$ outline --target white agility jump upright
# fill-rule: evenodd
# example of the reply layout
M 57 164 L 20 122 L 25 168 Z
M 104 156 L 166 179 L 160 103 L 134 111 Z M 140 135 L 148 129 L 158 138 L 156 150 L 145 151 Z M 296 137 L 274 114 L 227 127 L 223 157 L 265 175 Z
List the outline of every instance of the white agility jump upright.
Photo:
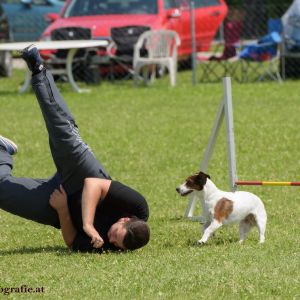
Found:
M 225 116 L 226 128 L 227 155 L 228 159 L 228 167 L 229 187 L 231 191 L 235 191 L 239 185 L 245 185 L 268 186 L 300 186 L 300 181 L 244 181 L 238 180 L 236 168 L 235 147 L 234 137 L 233 114 L 232 104 L 231 81 L 230 77 L 223 77 L 224 94 L 221 103 L 218 110 L 217 114 L 211 133 L 205 153 L 202 161 L 200 165 L 200 171 L 205 172 L 208 166 L 209 161 L 212 155 L 215 144 L 222 122 Z M 195 205 L 199 200 L 196 198 L 190 198 L 187 208 L 186 207 L 185 217 L 194 220 L 198 220 L 203 221 L 203 218 L 200 216 L 194 216 Z
M 224 93 L 216 117 L 211 133 L 205 153 L 202 161 L 200 165 L 200 171 L 205 172 L 208 166 L 209 161 L 212 155 L 217 138 L 222 122 L 225 116 L 226 128 L 227 154 L 228 159 L 229 187 L 231 191 L 236 190 L 236 184 L 237 178 L 236 171 L 235 148 L 234 137 L 233 114 L 232 104 L 231 81 L 231 77 L 224 77 L 223 80 Z M 184 217 L 196 220 L 201 220 L 201 217 L 193 216 L 196 204 L 199 200 L 195 198 L 190 198 Z

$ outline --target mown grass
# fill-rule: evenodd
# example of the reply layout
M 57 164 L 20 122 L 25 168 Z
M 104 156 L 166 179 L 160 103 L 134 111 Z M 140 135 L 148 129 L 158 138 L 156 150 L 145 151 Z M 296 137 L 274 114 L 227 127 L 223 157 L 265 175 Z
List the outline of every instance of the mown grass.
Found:
M 258 246 L 257 231 L 253 231 L 244 245 L 238 245 L 238 230 L 236 226 L 223 228 L 203 247 L 196 246 L 195 241 L 200 238 L 200 224 L 182 218 L 188 201 L 176 195 L 175 188 L 185 177 L 198 169 L 222 95 L 222 84 L 199 84 L 192 87 L 190 72 L 183 72 L 179 74 L 177 88 L 169 88 L 168 78 L 157 81 L 151 86 L 134 89 L 131 81 L 119 84 L 104 83 L 87 94 L 74 94 L 67 84 L 59 86 L 79 125 L 81 134 L 113 177 L 137 189 L 145 195 L 150 205 L 152 238 L 148 246 L 135 252 L 119 254 L 113 253 L 103 255 L 71 253 L 65 248 L 59 231 L 49 227 L 30 222 L 0 211 L 0 287 L 44 287 L 43 296 L 50 299 L 259 299 L 300 299 L 299 258 L 300 196 L 298 187 L 250 187 L 245 189 L 257 193 L 264 201 L 268 214 L 266 243 Z M 232 84 L 238 177 L 242 180 L 275 180 L 294 181 L 299 180 L 300 159 L 299 148 L 300 132 L 298 126 L 300 110 L 299 97 L 299 82 L 288 81 L 281 85 L 274 83 Z M 17 70 L 11 79 L 0 79 L 0 133 L 14 139 L 19 144 L 19 152 L 15 159 L 14 176 L 47 177 L 55 171 L 48 148 L 46 131 L 33 93 L 17 94 L 17 86 L 22 80 L 22 72 Z M 228 189 L 225 130 L 223 125 L 208 172 L 221 189 Z M 31 298 L 41 294 L 11 293 L 10 298 Z

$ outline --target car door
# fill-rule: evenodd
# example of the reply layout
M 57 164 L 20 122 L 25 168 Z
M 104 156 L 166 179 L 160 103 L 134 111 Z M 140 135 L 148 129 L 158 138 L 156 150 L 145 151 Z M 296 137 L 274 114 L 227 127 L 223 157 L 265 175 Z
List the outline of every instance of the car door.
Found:
M 179 48 L 179 55 L 189 56 L 192 52 L 191 10 L 190 7 L 190 3 L 194 2 L 194 17 L 196 44 L 197 51 L 204 51 L 208 50 L 217 31 L 224 19 L 227 13 L 227 7 L 224 0 L 164 0 L 164 6 L 165 10 L 169 11 L 169 29 L 175 30 L 179 35 L 181 40 L 181 44 Z M 176 11 L 177 9 L 177 14 L 176 18 L 171 15 L 176 15 Z
M 191 54 L 192 50 L 192 43 L 191 22 L 191 13 L 189 0 L 177 0 L 178 2 L 179 7 L 181 15 L 181 36 L 182 52 L 185 56 L 189 56 Z
M 177 32 L 180 38 L 181 42 L 178 52 L 180 56 L 187 55 L 191 54 L 191 40 L 190 19 L 190 15 L 189 0 L 164 0 L 164 10 L 166 11 L 167 15 L 168 22 L 167 29 L 173 30 Z
M 166 23 L 161 25 L 166 27 L 166 29 L 172 30 L 176 31 L 180 36 L 181 32 L 181 14 L 179 10 L 179 5 L 177 0 L 163 0 L 163 17 Z
M 195 19 L 196 39 L 196 43 L 197 51 L 208 51 L 213 40 L 221 24 L 226 16 L 227 12 L 227 7 L 224 0 L 193 0 L 195 7 Z

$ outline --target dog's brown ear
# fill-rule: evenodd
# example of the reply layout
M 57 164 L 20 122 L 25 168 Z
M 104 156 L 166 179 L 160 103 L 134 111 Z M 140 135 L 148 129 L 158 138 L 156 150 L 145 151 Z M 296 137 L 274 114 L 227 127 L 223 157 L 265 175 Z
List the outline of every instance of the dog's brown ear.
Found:
M 211 178 L 210 177 L 209 175 L 204 173 L 205 172 L 200 171 L 197 175 L 197 181 L 199 185 L 203 187 L 206 184 L 207 178 Z
M 210 175 L 207 174 L 201 171 L 198 173 L 198 176 L 203 176 L 210 179 L 211 178 Z

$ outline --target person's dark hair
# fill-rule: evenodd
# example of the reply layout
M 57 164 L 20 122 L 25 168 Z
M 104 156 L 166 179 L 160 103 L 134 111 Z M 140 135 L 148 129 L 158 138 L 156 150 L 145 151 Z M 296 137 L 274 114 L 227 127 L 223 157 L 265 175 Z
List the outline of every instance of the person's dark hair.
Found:
M 144 246 L 149 242 L 150 236 L 150 229 L 147 223 L 144 221 L 137 218 L 133 218 L 126 222 L 124 226 L 125 227 L 127 231 L 124 238 L 123 243 L 124 247 L 128 250 L 134 250 L 140 248 Z

